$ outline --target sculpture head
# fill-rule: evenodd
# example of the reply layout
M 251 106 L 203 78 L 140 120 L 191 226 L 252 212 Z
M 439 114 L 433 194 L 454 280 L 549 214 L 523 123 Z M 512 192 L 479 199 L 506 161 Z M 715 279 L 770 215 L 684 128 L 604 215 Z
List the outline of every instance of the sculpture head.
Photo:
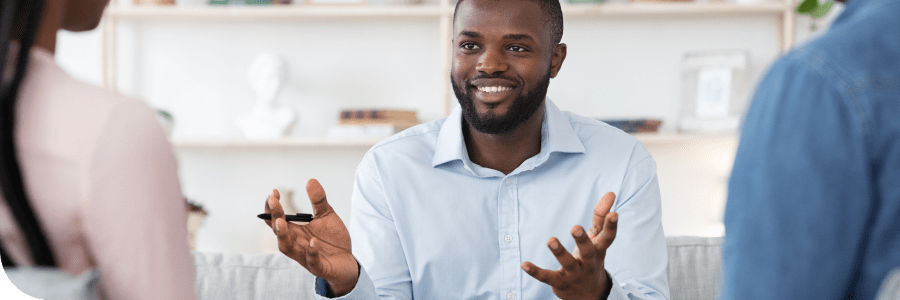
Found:
M 257 93 L 257 105 L 271 105 L 274 101 L 282 85 L 287 78 L 287 68 L 285 62 L 278 54 L 265 52 L 257 55 L 251 63 L 248 72 L 247 77 L 251 84 Z

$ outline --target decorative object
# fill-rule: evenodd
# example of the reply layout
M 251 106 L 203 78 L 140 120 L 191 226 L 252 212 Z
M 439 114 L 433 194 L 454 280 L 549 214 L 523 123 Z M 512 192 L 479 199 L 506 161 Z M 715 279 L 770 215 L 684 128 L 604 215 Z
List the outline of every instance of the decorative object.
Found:
M 362 110 L 342 110 L 340 116 L 340 124 L 345 125 L 376 124 L 387 124 L 398 125 L 417 124 L 418 122 L 416 111 L 408 110 L 394 110 L 364 109 Z
M 796 8 L 796 12 L 800 15 L 808 15 L 812 18 L 810 24 L 810 31 L 817 31 L 819 28 L 819 22 L 822 17 L 826 16 L 832 7 L 835 2 L 829 1 L 825 1 L 820 3 L 818 0 L 803 0 Z
M 341 5 L 362 5 L 366 4 L 367 0 L 305 0 L 305 4 L 312 5 L 336 5 L 334 4 Z
M 135 5 L 173 5 L 175 4 L 175 0 L 134 0 L 131 2 Z
M 187 224 L 189 236 L 189 241 L 191 250 L 196 250 L 196 241 L 197 233 L 200 227 L 208 214 L 202 206 L 191 201 L 186 198 L 185 199 L 187 210 Z
M 682 100 L 680 130 L 686 132 L 732 132 L 736 130 L 747 101 L 749 81 L 748 55 L 743 52 L 712 52 L 710 53 L 695 53 L 687 54 L 683 61 Z
M 657 119 L 633 119 L 629 120 L 600 120 L 612 126 L 624 131 L 628 133 L 653 133 L 657 132 L 660 125 L 661 125 L 662 121 Z
M 287 76 L 286 64 L 281 57 L 273 53 L 261 53 L 252 60 L 247 76 L 257 94 L 254 108 L 249 113 L 238 118 L 236 122 L 238 127 L 246 138 L 255 140 L 268 139 L 277 139 L 284 136 L 288 127 L 296 120 L 296 114 L 290 107 L 276 106 L 275 101 Z
M 834 3 L 835 2 L 829 1 L 825 1 L 820 3 L 818 0 L 803 0 L 796 8 L 796 12 L 799 14 L 807 14 L 814 18 L 820 18 L 826 15 L 830 10 Z
M 356 109 L 354 110 L 345 110 L 341 111 L 339 125 L 331 127 L 328 132 L 328 137 L 340 139 L 358 139 L 362 138 L 373 139 L 380 139 L 385 138 L 416 125 L 419 123 L 416 112 L 411 110 L 392 110 L 370 109 Z
M 387 4 L 394 5 L 416 5 L 423 4 L 425 0 L 389 0 L 385 3 Z
M 691 2 L 694 0 L 630 0 L 633 2 Z

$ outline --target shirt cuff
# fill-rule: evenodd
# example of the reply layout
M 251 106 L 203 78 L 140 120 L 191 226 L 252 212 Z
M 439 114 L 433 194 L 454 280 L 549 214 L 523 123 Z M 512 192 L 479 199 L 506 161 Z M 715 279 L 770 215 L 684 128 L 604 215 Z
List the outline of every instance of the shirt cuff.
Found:
M 327 283 L 323 278 L 315 277 L 314 282 L 316 295 L 316 299 L 321 300 L 333 299 L 346 300 L 366 300 L 377 299 L 374 284 L 360 263 L 359 265 L 359 277 L 356 284 L 350 293 L 340 297 L 332 298 L 326 297 L 328 290 Z
M 612 283 L 608 300 L 625 300 L 648 299 L 659 299 L 657 296 L 647 295 L 637 287 L 631 284 L 627 284 L 625 288 L 611 275 L 609 275 Z M 666 298 L 663 296 L 659 296 L 663 299 Z

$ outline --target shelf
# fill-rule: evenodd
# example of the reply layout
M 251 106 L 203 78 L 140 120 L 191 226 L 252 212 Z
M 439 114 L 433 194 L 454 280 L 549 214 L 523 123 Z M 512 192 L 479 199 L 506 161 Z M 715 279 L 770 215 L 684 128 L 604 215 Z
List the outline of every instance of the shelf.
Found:
M 282 6 L 222 6 L 200 6 L 192 7 L 162 6 L 110 7 L 106 9 L 106 16 L 122 19 L 153 19 L 166 18 L 185 19 L 270 20 L 274 19 L 351 18 L 391 18 L 402 17 L 415 18 L 419 17 L 434 18 L 453 15 L 453 7 L 443 8 L 436 5 L 356 6 L 310 6 L 304 5 Z M 753 13 L 782 13 L 792 8 L 782 2 L 752 4 L 718 3 L 620 3 L 564 5 L 562 9 L 565 17 L 578 18 L 612 16 L 643 16 L 688 15 L 744 14 Z
M 176 149 L 241 149 L 264 148 L 317 148 L 329 147 L 352 148 L 370 148 L 382 140 L 380 139 L 342 139 L 320 138 L 286 138 L 274 140 L 219 139 L 177 139 L 170 141 Z M 725 139 L 736 139 L 736 135 L 727 133 L 719 134 L 668 134 L 641 133 L 633 135 L 645 144 L 660 144 L 689 143 Z
M 782 2 L 777 2 L 750 4 L 722 3 L 648 3 L 640 2 L 638 3 L 615 3 L 595 5 L 567 5 L 562 8 L 565 17 L 581 18 L 585 17 L 606 16 L 636 16 L 667 15 L 710 15 L 733 14 L 764 13 L 782 13 L 790 7 Z
M 633 135 L 646 145 L 667 144 L 681 144 L 701 142 L 723 140 L 728 139 L 733 140 L 737 139 L 737 133 L 693 133 L 689 134 L 677 133 L 668 134 L 648 133 L 638 133 Z
M 283 138 L 285 139 L 269 140 L 226 139 L 175 139 L 171 141 L 172 145 L 178 149 L 208 149 L 251 148 L 296 148 L 319 147 L 354 147 L 369 148 L 382 140 L 380 139 L 342 139 L 320 138 Z
M 279 19 L 314 18 L 331 18 L 342 17 L 355 18 L 376 17 L 383 18 L 406 17 L 436 17 L 453 13 L 436 6 L 316 6 L 224 6 L 200 6 L 194 7 L 160 6 L 110 7 L 105 12 L 107 16 L 123 19 L 148 19 L 165 18 L 188 19 L 226 19 L 230 20 L 241 19 L 249 20 L 256 19 L 266 20 Z

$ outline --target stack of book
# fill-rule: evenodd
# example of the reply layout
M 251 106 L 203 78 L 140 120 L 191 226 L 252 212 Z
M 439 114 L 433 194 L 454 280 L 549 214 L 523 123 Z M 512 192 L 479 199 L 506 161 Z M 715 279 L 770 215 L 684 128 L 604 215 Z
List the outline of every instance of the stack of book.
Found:
M 340 114 L 339 125 L 332 127 L 329 131 L 329 137 L 346 139 L 347 138 L 385 138 L 418 124 L 417 112 L 408 110 L 358 109 L 360 110 L 343 110 Z

